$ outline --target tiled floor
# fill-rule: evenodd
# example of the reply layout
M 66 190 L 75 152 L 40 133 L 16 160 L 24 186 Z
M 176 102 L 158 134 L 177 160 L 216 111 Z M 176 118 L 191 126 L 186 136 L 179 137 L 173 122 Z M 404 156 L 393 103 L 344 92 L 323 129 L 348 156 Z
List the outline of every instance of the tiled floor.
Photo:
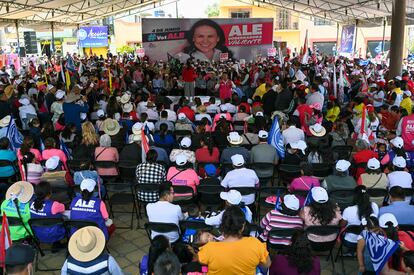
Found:
M 108 244 L 108 247 L 112 256 L 116 259 L 119 265 L 123 268 L 124 272 L 131 274 L 139 274 L 139 262 L 143 255 L 147 253 L 150 245 L 145 231 L 141 228 L 132 230 L 128 229 L 117 229 L 115 233 L 111 238 Z M 357 262 L 353 259 L 344 259 L 344 266 L 345 270 L 343 270 L 339 260 L 335 265 L 335 272 L 332 271 L 332 267 L 330 261 L 326 261 L 326 257 L 321 257 L 322 275 L 335 274 L 342 274 L 346 275 L 357 274 Z M 65 259 L 65 252 L 63 251 L 52 255 L 50 252 L 46 252 L 46 256 L 40 258 L 39 264 L 39 268 L 44 269 L 49 269 L 53 268 L 60 269 Z M 126 215 L 118 214 L 114 222 L 118 225 L 122 222 L 124 223 L 120 226 L 128 225 L 129 221 L 130 215 Z M 38 271 L 34 274 L 60 274 L 60 271 Z M 140 221 L 141 227 L 143 227 L 144 221 Z M 136 223 L 135 221 L 134 227 L 136 227 Z

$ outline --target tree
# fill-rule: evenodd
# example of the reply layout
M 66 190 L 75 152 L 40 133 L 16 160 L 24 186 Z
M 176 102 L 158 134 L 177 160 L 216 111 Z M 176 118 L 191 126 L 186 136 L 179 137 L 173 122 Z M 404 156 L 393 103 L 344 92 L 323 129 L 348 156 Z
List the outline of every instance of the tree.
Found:
M 217 2 L 213 3 L 215 4 L 209 5 L 207 7 L 205 13 L 206 13 L 208 17 L 215 17 L 219 16 L 219 7 Z
M 133 53 L 134 51 L 134 47 L 128 46 L 129 45 L 125 45 L 117 48 L 117 52 L 122 54 L 127 53 Z

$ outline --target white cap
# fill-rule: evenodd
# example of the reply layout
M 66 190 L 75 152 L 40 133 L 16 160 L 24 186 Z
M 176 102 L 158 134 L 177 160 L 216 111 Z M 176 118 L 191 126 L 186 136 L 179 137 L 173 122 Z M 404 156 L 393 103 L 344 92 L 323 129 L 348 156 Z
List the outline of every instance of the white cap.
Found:
M 64 98 L 65 94 L 65 92 L 61 90 L 58 90 L 55 95 L 55 98 L 59 100 L 63 98 Z
M 307 145 L 304 141 L 300 140 L 299 141 L 291 143 L 290 144 L 291 148 L 293 149 L 297 149 L 301 150 L 304 155 L 305 153 L 305 151 L 307 147 Z
M 368 160 L 367 164 L 367 168 L 374 170 L 375 170 L 380 168 L 380 164 L 379 160 L 375 158 L 372 158 Z
M 52 157 L 48 159 L 45 163 L 46 168 L 49 170 L 54 170 L 58 167 L 60 159 L 58 156 L 52 156 Z
M 405 90 L 404 92 L 404 96 L 405 95 L 409 97 L 413 96 L 412 95 L 410 91 L 409 90 Z
M 191 142 L 192 143 L 190 138 L 189 137 L 185 137 L 181 140 L 180 145 L 185 148 L 189 148 L 191 146 Z
M 51 84 L 48 84 L 47 87 L 48 92 L 49 91 L 55 87 Z
M 242 155 L 238 154 L 234 154 L 236 155 L 231 156 L 232 164 L 237 167 L 244 165 L 245 161 Z
M 101 109 L 99 109 L 96 113 L 98 117 L 103 117 L 105 114 L 103 110 Z
M 187 156 L 184 154 L 179 154 L 176 158 L 176 164 L 180 166 L 184 165 L 186 164 L 188 160 L 187 161 Z
M 80 190 L 86 190 L 90 192 L 94 192 L 93 191 L 96 185 L 96 182 L 92 179 L 87 178 L 87 179 L 82 180 L 81 184 L 80 185 Z
M 80 119 L 83 121 L 84 120 L 86 120 L 87 116 L 87 114 L 85 113 L 81 113 L 80 115 Z
M 135 134 L 141 134 L 141 131 L 143 127 L 143 124 L 141 122 L 137 122 L 133 125 L 132 130 L 132 132 Z
M 392 160 L 393 165 L 399 168 L 405 168 L 406 166 L 406 161 L 403 157 L 399 156 L 395 156 L 397 157 L 394 157 L 393 162 Z
M 255 116 L 258 117 L 263 117 L 264 116 L 263 112 L 259 111 L 257 112 L 256 112 Z
M 23 98 L 19 99 L 19 103 L 23 105 L 29 105 L 30 104 L 30 100 L 29 99 L 25 97 L 26 98 Z
M 404 144 L 404 142 L 402 138 L 397 136 L 398 137 L 394 137 L 396 138 L 390 140 L 390 142 L 393 146 L 398 148 L 402 148 Z
M 381 228 L 386 228 L 389 226 L 385 225 L 389 222 L 391 222 L 393 227 L 397 227 L 398 226 L 398 222 L 395 216 L 391 213 L 385 213 L 379 217 L 379 224 Z
M 224 104 L 220 105 L 220 110 L 223 112 L 227 112 L 228 111 L 228 107 Z
M 298 210 L 299 210 L 300 204 L 299 199 L 294 195 L 288 194 L 283 197 L 283 204 L 288 208 L 295 211 Z
M 368 86 L 372 88 L 377 88 L 377 84 L 376 83 L 372 83 Z
M 402 77 L 400 76 L 396 76 L 395 79 L 399 81 L 403 80 L 402 79 Z
M 178 119 L 181 120 L 185 120 L 186 119 L 186 115 L 183 113 L 179 113 L 178 115 Z
M 320 203 L 324 203 L 328 201 L 329 199 L 328 193 L 327 192 L 324 188 L 320 187 L 315 187 L 311 189 L 311 191 L 312 199 L 316 202 Z
M 340 172 L 344 172 L 348 170 L 351 165 L 351 163 L 349 161 L 341 159 L 342 160 L 339 160 L 336 164 L 336 170 Z
M 228 202 L 229 204 L 234 205 L 239 205 L 242 200 L 242 196 L 240 192 L 236 190 L 230 190 L 227 192 L 220 192 L 220 198 Z
M 268 138 L 268 132 L 263 130 L 260 130 L 258 134 L 258 137 L 263 139 Z

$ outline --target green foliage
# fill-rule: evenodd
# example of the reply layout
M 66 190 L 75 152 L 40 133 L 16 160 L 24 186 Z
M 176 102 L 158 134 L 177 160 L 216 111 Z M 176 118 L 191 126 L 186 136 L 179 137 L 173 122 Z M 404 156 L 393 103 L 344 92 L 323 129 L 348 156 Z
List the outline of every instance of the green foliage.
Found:
M 207 6 L 205 13 L 206 13 L 208 17 L 215 17 L 219 15 L 219 6 L 217 2 L 216 2 L 212 4 Z
M 133 49 L 135 48 L 127 45 L 122 46 L 117 48 L 117 52 L 122 54 L 127 53 L 133 53 L 135 49 Z

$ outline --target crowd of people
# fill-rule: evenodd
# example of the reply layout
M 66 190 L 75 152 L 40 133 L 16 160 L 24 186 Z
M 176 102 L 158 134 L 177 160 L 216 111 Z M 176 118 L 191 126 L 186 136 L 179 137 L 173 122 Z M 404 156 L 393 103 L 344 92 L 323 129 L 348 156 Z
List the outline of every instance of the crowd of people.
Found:
M 308 58 L 287 56 L 247 62 L 231 61 L 213 63 L 190 59 L 184 64 L 177 64 L 177 59 L 166 62 L 120 56 L 80 58 L 76 55 L 50 59 L 38 64 L 31 62 L 17 72 L 13 66 L 0 69 L 0 191 L 1 211 L 9 220 L 11 239 L 17 243 L 50 243 L 55 251 L 67 246 L 70 254 L 62 268 L 62 274 L 124 274 L 115 259 L 105 251 L 105 245 L 117 231 L 107 209 L 110 182 L 123 182 L 122 163 L 134 167 L 136 181 L 126 180 L 131 185 L 138 184 L 134 198 L 152 223 L 167 223 L 179 225 L 184 220 L 198 221 L 210 226 L 211 230 L 160 233 L 152 230 L 150 252 L 140 262 L 140 274 L 303 274 L 321 274 L 321 265 L 312 248 L 315 244 L 340 241 L 346 249 L 345 254 L 356 258 L 361 274 L 414 274 L 414 221 L 411 189 L 414 165 L 414 116 L 413 111 L 414 73 L 408 63 L 400 76 L 390 77 L 387 65 L 370 60 L 329 57 L 314 53 Z M 31 274 L 34 253 L 29 246 L 13 245 L 6 252 L 5 267 L 8 274 Z M 67 231 L 63 223 L 47 227 L 31 225 L 38 218 L 58 218 L 89 221 L 97 225 Z M 373 236 L 396 245 L 379 268 L 369 251 Z M 336 226 L 345 232 L 326 235 L 307 232 L 313 226 Z M 265 198 L 265 207 L 259 202 L 261 188 L 278 186 L 280 191 Z M 276 229 L 290 229 L 292 234 L 280 236 L 271 233 Z M 269 254 L 273 245 L 285 247 L 283 253 Z M 345 231 L 349 226 L 361 226 L 358 234 Z M 203 193 L 201 188 L 212 188 L 218 192 Z M 157 187 L 151 190 L 138 187 L 146 184 Z M 285 169 L 297 172 L 284 177 Z M 69 232 L 69 244 L 63 242 Z

